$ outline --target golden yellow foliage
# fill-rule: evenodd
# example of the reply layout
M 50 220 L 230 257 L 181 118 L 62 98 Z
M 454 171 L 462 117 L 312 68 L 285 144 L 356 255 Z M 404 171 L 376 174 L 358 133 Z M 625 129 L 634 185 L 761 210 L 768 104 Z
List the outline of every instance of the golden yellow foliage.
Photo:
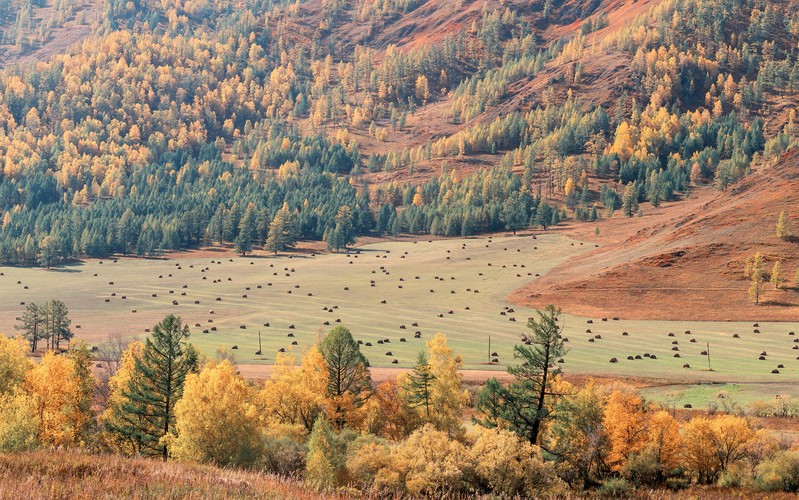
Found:
M 32 398 L 23 391 L 18 389 L 8 393 L 0 393 L 0 453 L 25 450 L 34 448 L 38 443 L 37 435 L 38 431 L 37 420 Z
M 109 380 L 109 395 L 108 404 L 105 410 L 100 416 L 100 422 L 105 426 L 113 425 L 120 426 L 124 425 L 122 408 L 127 399 L 122 392 L 127 388 L 134 373 L 135 361 L 141 354 L 144 348 L 144 343 L 137 341 L 133 341 L 122 354 L 117 371 Z M 134 441 L 126 439 L 118 433 L 103 432 L 102 440 L 111 448 L 126 455 L 133 455 L 140 450 Z
M 209 462 L 224 466 L 243 466 L 253 464 L 258 457 L 261 444 L 261 433 L 259 429 L 257 412 L 253 400 L 255 394 L 230 362 L 226 360 L 219 363 L 209 363 L 197 374 L 191 374 L 186 378 L 183 396 L 176 404 L 175 409 L 177 436 L 170 447 L 171 453 L 176 459 L 200 462 Z
M 613 470 L 620 470 L 624 465 L 631 454 L 640 452 L 644 448 L 648 431 L 649 417 L 647 410 L 641 398 L 635 394 L 622 392 L 617 390 L 611 393 L 606 402 L 604 413 L 605 428 L 610 444 L 608 459 Z
M 434 410 L 431 414 L 431 421 L 436 429 L 444 431 L 452 435 L 462 432 L 461 419 L 462 413 L 470 397 L 468 392 L 463 389 L 461 377 L 458 371 L 463 365 L 461 355 L 455 355 L 453 350 L 448 347 L 446 335 L 439 332 L 426 343 L 429 353 L 429 360 L 430 372 L 434 378 L 430 391 L 431 406 Z
M 0 334 L 0 395 L 13 393 L 16 387 L 22 383 L 26 374 L 33 366 L 31 362 L 27 357 L 28 344 L 22 337 L 10 338 Z
M 76 362 L 65 356 L 59 356 L 51 351 L 44 355 L 39 365 L 28 372 L 23 386 L 32 399 L 39 430 L 38 438 L 44 445 L 59 446 L 72 446 L 78 444 L 79 434 L 82 430 L 86 417 L 80 410 L 82 400 L 84 396 L 80 378 L 76 375 Z
M 327 407 L 326 393 L 328 382 L 328 372 L 324 359 L 315 345 L 303 355 L 301 365 L 296 367 L 296 358 L 291 352 L 277 354 L 271 379 L 267 381 L 259 395 L 259 403 L 265 427 L 293 428 L 293 434 L 300 436 L 310 432 L 317 418 Z

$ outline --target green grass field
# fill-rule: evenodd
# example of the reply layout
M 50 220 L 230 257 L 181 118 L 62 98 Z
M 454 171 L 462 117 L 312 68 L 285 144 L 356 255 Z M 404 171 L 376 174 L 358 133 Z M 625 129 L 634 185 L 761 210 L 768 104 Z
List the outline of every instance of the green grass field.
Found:
M 55 270 L 0 268 L 0 330 L 9 334 L 24 308 L 20 303 L 58 298 L 68 303 L 76 334 L 95 346 L 112 333 L 141 336 L 167 313 L 179 314 L 191 327 L 193 342 L 209 355 L 218 347 L 237 347 L 236 356 L 241 363 L 271 363 L 280 347 L 301 350 L 311 344 L 319 333 L 339 324 L 349 327 L 356 338 L 373 345 L 361 347 L 374 366 L 411 366 L 424 341 L 438 331 L 444 332 L 469 369 L 502 369 L 512 361 L 512 349 L 534 311 L 506 303 L 507 294 L 589 246 L 557 235 L 500 237 L 408 242 L 385 241 L 361 247 L 351 253 L 265 257 L 195 257 L 155 260 L 127 259 L 91 261 Z M 667 379 L 683 384 L 697 381 L 757 383 L 767 398 L 770 388 L 784 392 L 799 380 L 798 337 L 788 334 L 798 325 L 782 323 L 761 323 L 756 334 L 752 323 L 633 321 L 563 316 L 569 351 L 562 366 L 567 373 Z M 699 354 L 710 346 L 712 372 L 707 369 L 707 357 Z M 263 341 L 263 355 L 257 355 L 259 330 Z M 488 364 L 490 351 L 496 353 L 499 364 Z M 761 351 L 767 351 L 766 360 L 758 360 Z M 779 374 L 770 373 L 782 363 Z

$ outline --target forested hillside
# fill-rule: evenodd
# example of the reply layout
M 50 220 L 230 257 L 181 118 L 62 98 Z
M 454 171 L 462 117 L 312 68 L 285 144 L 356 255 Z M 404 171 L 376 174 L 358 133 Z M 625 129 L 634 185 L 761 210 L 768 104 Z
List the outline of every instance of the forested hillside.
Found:
M 0 213 L 0 262 L 25 264 L 115 253 L 153 255 L 165 250 L 233 242 L 242 254 L 267 241 L 272 223 L 286 234 L 268 248 L 279 250 L 297 238 L 324 239 L 333 250 L 348 245 L 359 233 L 460 235 L 614 216 L 634 216 L 650 205 L 678 199 L 692 185 L 712 184 L 723 191 L 762 162 L 795 143 L 795 106 L 799 83 L 799 5 L 796 1 L 690 0 L 632 3 L 612 1 L 474 2 L 424 1 L 134 1 L 104 0 L 91 23 L 93 35 L 81 44 L 46 61 L 7 67 L 0 75 Z M 6 38 L 24 32 L 25 2 L 0 4 Z

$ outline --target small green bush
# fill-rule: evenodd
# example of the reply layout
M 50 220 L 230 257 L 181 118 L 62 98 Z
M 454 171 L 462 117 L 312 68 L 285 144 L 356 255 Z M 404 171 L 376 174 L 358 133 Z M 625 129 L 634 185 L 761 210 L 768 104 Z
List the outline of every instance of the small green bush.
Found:
M 631 488 L 630 484 L 626 479 L 620 478 L 613 478 L 604 482 L 602 486 L 598 490 L 599 495 L 606 498 L 622 498 L 627 496 L 630 494 Z

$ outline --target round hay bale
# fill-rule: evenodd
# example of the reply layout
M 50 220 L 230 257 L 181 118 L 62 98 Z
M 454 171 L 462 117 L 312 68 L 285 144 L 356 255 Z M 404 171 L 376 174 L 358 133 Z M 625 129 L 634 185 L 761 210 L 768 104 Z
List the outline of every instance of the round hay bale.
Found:
M 632 360 L 636 359 L 631 355 L 628 355 L 627 358 L 628 360 Z
M 774 369 L 770 372 L 773 374 L 778 374 L 781 372 L 777 369 Z
M 208 332 L 209 334 L 209 330 L 207 329 L 203 329 L 202 332 L 203 333 L 207 334 Z
M 593 324 L 593 320 L 592 319 L 588 319 L 590 320 L 587 320 L 587 324 Z
M 239 328 L 242 329 L 246 329 L 246 325 L 240 325 Z
M 217 327 L 215 326 L 214 326 L 209 329 L 212 331 L 217 331 Z
M 691 334 L 691 331 L 690 330 L 686 330 L 684 333 L 684 334 L 689 335 Z
M 708 354 L 706 350 L 704 350 L 700 352 L 700 355 L 704 356 L 708 356 L 706 355 Z
M 757 333 L 756 334 L 760 333 L 759 329 L 755 329 L 754 328 L 753 333 Z
M 398 364 L 398 360 L 396 359 L 394 359 L 390 362 L 393 364 Z
M 292 341 L 291 344 L 292 345 L 298 345 L 298 341 L 294 340 L 296 341 Z
M 635 359 L 637 360 L 641 360 L 642 358 L 642 356 L 640 355 L 635 355 Z
M 657 356 L 653 354 L 653 355 L 650 356 L 650 359 L 657 359 Z
M 236 345 L 235 345 L 230 348 L 233 350 L 238 350 L 238 346 Z
M 626 332 L 622 332 L 622 336 L 627 336 L 629 335 L 628 332 L 624 331 Z
M 672 356 L 675 358 L 679 358 L 682 356 L 678 353 L 676 353 Z
M 368 347 L 371 347 L 372 345 L 372 343 L 368 342 L 367 341 L 364 345 Z
M 690 364 L 687 364 L 687 363 L 683 365 L 683 368 L 690 368 Z
M 614 357 L 613 357 L 611 358 L 610 358 L 609 362 L 612 363 L 618 363 L 618 359 Z
M 762 360 L 766 360 L 766 357 L 764 356 L 759 356 L 759 358 L 757 359 Z
M 286 352 L 285 348 L 280 348 L 279 347 L 278 352 L 282 353 Z
M 566 362 L 565 361 L 563 358 L 559 358 L 557 362 L 557 363 L 561 364 Z
M 588 334 L 592 333 L 591 329 L 586 329 L 585 333 L 590 333 Z M 505 313 L 500 313 L 503 314 Z
M 149 333 L 150 332 L 150 328 L 145 328 L 145 333 Z
M 776 367 L 779 368 L 784 368 L 784 365 L 782 364 L 780 364 Z
M 695 338 L 691 338 L 689 342 L 694 343 L 696 343 L 697 342 Z
M 767 352 L 765 351 L 763 351 L 759 354 L 762 356 L 767 356 Z
M 674 333 L 670 332 L 669 332 L 667 336 L 670 337 L 674 337 L 675 335 Z
M 674 345 L 678 345 L 678 341 L 674 340 L 676 341 L 672 341 L 671 344 Z
M 693 409 L 692 404 L 688 403 L 686 403 L 685 405 L 684 403 L 684 408 L 687 409 Z M 689 368 L 690 367 L 686 365 L 682 366 L 685 368 Z
M 595 341 L 595 339 L 594 338 L 590 338 L 589 337 L 588 342 L 594 343 Z
M 595 339 L 600 340 L 602 339 L 602 336 L 598 334 L 594 336 Z
M 391 356 L 393 355 L 391 351 L 388 351 L 384 354 L 387 356 Z
M 739 334 L 735 333 L 737 334 L 733 334 L 733 338 L 740 338 Z

